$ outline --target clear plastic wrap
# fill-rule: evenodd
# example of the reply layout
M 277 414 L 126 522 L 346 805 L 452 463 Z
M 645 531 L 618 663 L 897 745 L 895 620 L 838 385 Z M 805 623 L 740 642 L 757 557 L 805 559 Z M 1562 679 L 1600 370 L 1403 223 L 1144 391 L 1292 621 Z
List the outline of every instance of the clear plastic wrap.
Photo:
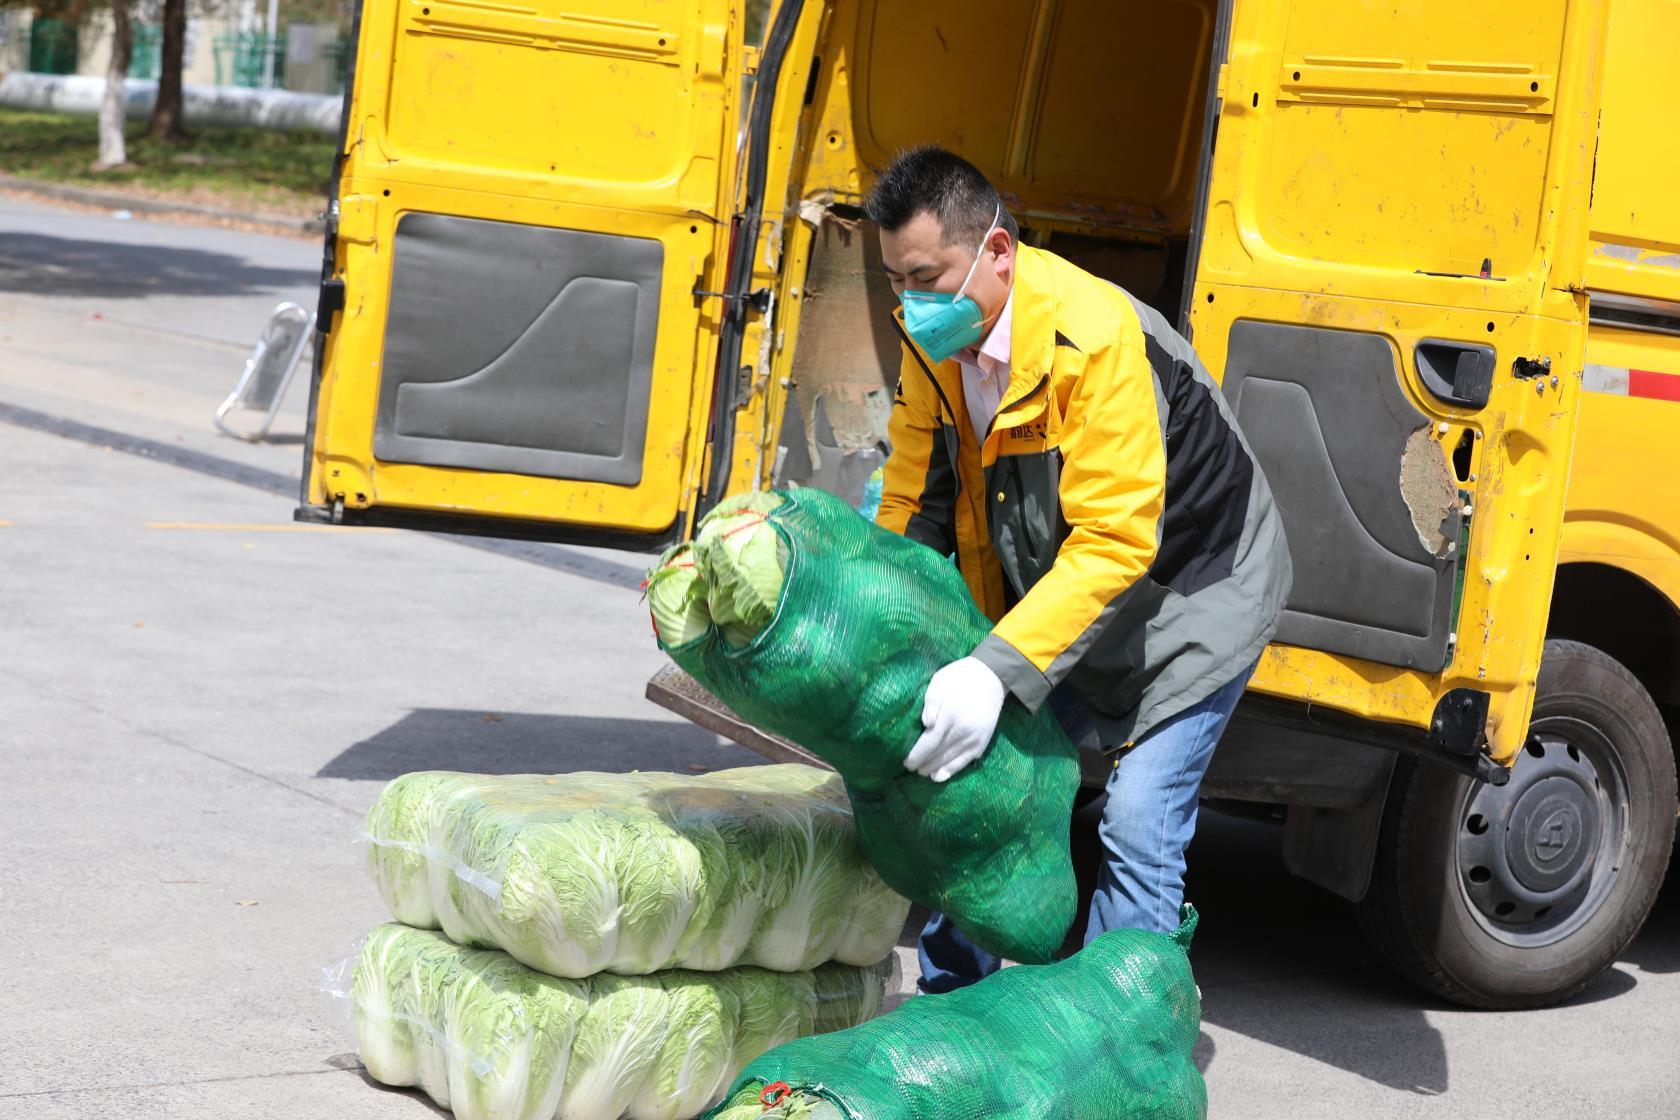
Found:
M 365 819 L 371 871 L 394 918 L 412 926 L 442 930 L 457 943 L 499 947 L 535 969 L 559 977 L 583 977 L 606 971 L 635 976 L 675 967 L 712 971 L 746 963 L 780 971 L 806 970 L 831 959 L 863 966 L 888 954 L 907 916 L 908 902 L 885 885 L 862 854 L 843 782 L 833 773 L 802 765 L 776 765 L 689 776 L 651 772 L 506 777 L 438 772 L 409 773 L 389 783 Z
M 877 1014 L 896 973 L 895 956 L 866 967 L 829 963 L 810 971 L 779 973 L 748 966 L 710 973 L 674 969 L 645 976 L 601 975 L 586 979 L 559 979 L 527 968 L 502 952 L 461 947 L 437 933 L 393 923 L 373 929 L 352 956 L 329 970 L 327 988 L 351 1012 L 358 1051 L 371 1077 L 390 1086 L 417 1086 L 462 1120 L 680 1120 L 702 1114 L 754 1057 L 796 1038 L 853 1026 Z

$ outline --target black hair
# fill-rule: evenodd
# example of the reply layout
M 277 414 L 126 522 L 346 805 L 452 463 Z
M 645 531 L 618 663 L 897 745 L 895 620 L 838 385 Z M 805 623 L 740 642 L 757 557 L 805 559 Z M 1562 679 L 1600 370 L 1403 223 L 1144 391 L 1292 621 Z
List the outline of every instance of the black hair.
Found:
M 979 169 L 962 158 L 936 145 L 925 145 L 901 152 L 876 182 L 864 203 L 867 216 L 885 231 L 895 232 L 921 212 L 932 212 L 941 225 L 943 243 L 971 245 L 979 241 L 996 218 L 1000 227 L 1008 231 L 1013 240 L 1019 241 L 1018 227 L 996 190 Z

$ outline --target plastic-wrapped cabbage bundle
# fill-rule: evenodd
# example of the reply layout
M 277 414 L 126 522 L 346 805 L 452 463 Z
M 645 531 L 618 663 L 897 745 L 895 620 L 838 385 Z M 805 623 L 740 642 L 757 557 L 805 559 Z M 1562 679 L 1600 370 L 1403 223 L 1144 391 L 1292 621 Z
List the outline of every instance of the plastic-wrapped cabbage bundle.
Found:
M 459 947 L 439 934 L 392 923 L 376 928 L 330 979 L 329 990 L 349 1000 L 359 1053 L 372 1078 L 392 1086 L 417 1086 L 463 1120 L 666 1120 L 694 1117 L 714 1102 L 746 1062 L 774 1047 L 816 1031 L 844 1029 L 877 1014 L 892 973 L 892 957 L 870 967 L 828 964 L 809 972 L 777 973 L 749 967 L 706 973 L 677 969 L 639 977 L 606 974 L 586 979 L 559 979 L 528 969 L 502 952 Z
M 783 971 L 808 969 L 831 959 L 855 965 L 872 964 L 891 951 L 905 920 L 909 903 L 886 886 L 863 857 L 843 785 L 835 774 L 803 765 L 777 765 L 689 776 L 654 772 L 509 777 L 433 772 L 406 774 L 387 785 L 365 820 L 371 870 L 394 918 L 416 927 L 439 928 L 458 943 L 503 949 L 533 968 L 560 977 L 584 977 L 602 971 L 635 975 L 673 967 L 715 970 L 746 963 Z
M 930 548 L 877 527 L 831 496 L 817 490 L 749 494 L 722 504 L 702 521 L 696 541 L 669 552 L 648 578 L 648 597 L 660 643 L 681 667 L 748 721 L 798 743 L 834 766 L 845 779 L 864 852 L 888 884 L 907 897 L 948 913 L 971 939 L 1001 955 L 1030 963 L 1052 960 L 1076 914 L 1077 892 L 1068 846 L 1070 816 L 1079 778 L 1075 751 L 1046 706 L 1034 715 L 1012 699 L 1006 701 L 993 743 L 983 758 L 943 785 L 905 770 L 902 763 L 920 732 L 926 684 L 941 666 L 970 654 L 991 629 L 953 564 Z
M 751 1063 L 709 1120 L 1139 1120 L 1202 1120 L 1207 1112 L 1206 1088 L 1191 1056 L 1200 1025 L 1199 999 L 1186 954 L 1197 921 L 1194 911 L 1186 906 L 1180 928 L 1172 935 L 1136 930 L 1112 930 L 1067 960 L 1052 965 L 1011 967 L 957 992 L 913 998 L 888 1015 L 842 1032 L 790 1042 Z

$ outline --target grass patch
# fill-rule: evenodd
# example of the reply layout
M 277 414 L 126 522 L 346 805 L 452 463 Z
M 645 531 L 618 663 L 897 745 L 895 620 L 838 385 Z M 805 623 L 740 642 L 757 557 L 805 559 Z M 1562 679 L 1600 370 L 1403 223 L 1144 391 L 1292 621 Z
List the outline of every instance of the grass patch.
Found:
M 0 173 L 26 178 L 122 191 L 150 197 L 301 216 L 317 215 L 324 207 L 336 139 L 317 132 L 207 126 L 192 127 L 186 140 L 167 144 L 144 137 L 144 122 L 130 123 L 126 130 L 129 167 L 109 172 L 90 171 L 98 152 L 96 121 L 93 117 L 0 109 Z

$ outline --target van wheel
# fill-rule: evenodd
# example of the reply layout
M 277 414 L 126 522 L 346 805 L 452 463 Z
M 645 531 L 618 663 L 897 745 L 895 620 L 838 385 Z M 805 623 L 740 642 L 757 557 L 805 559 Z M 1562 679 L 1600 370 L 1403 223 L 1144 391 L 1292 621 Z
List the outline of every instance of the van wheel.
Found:
M 1649 694 L 1625 668 L 1603 652 L 1580 643 L 1554 640 L 1546 643 L 1527 745 L 1503 788 L 1482 784 L 1445 768 L 1402 757 L 1386 805 L 1370 890 L 1357 909 L 1359 925 L 1372 947 L 1406 978 L 1451 1001 L 1479 1008 L 1527 1008 L 1562 1001 L 1583 989 L 1616 959 L 1641 929 L 1663 881 L 1676 832 L 1676 762 L 1663 719 Z

